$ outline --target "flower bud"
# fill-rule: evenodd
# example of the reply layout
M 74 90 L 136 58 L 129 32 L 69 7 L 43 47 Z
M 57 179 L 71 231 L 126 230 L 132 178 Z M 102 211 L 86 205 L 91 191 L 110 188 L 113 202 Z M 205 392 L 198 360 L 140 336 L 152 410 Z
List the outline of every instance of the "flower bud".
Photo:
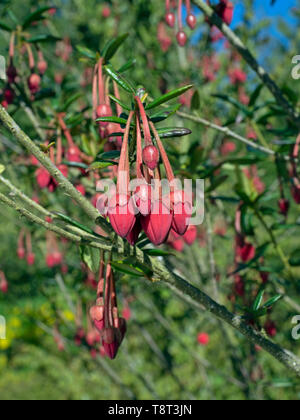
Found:
M 286 217 L 288 214 L 290 206 L 290 204 L 289 200 L 282 198 L 281 198 L 278 203 L 279 209 L 281 214 Z
M 165 20 L 168 26 L 172 28 L 176 25 L 175 24 L 176 18 L 174 13 L 167 13 L 165 17 Z
M 29 253 L 27 256 L 27 262 L 29 266 L 30 266 L 34 265 L 35 261 L 35 255 L 33 253 Z
M 29 89 L 30 90 L 32 94 L 36 94 L 40 89 L 41 79 L 39 75 L 37 74 L 33 74 L 29 77 L 28 81 L 28 85 Z
M 170 231 L 173 219 L 172 211 L 161 201 L 157 200 L 152 205 L 151 211 L 149 215 L 141 217 L 141 223 L 144 231 L 147 236 L 154 245 L 160 245 L 166 241 Z
M 176 36 L 177 41 L 179 46 L 184 47 L 186 45 L 187 41 L 187 36 L 185 32 L 183 31 L 179 31 Z
M 197 22 L 197 20 L 194 14 L 189 14 L 186 19 L 186 21 L 188 25 L 192 30 L 195 29 Z
M 110 117 L 113 115 L 112 110 L 110 106 L 106 104 L 102 104 L 98 106 L 96 112 L 97 118 L 101 118 Z M 108 126 L 109 123 L 107 122 L 99 122 L 100 127 L 104 128 Z
M 124 238 L 130 233 L 134 226 L 136 220 L 135 213 L 135 208 L 133 199 L 129 195 L 123 194 L 118 194 L 109 199 L 108 212 L 108 216 L 110 220 L 112 226 L 116 233 L 120 236 Z
M 159 153 L 158 149 L 154 146 L 152 145 L 151 145 L 144 147 L 142 157 L 143 157 L 143 161 L 145 164 L 150 170 L 154 170 L 157 166 L 159 162 Z
M 41 76 L 44 75 L 48 67 L 48 65 L 46 61 L 44 60 L 42 60 L 38 62 L 37 66 L 39 73 Z

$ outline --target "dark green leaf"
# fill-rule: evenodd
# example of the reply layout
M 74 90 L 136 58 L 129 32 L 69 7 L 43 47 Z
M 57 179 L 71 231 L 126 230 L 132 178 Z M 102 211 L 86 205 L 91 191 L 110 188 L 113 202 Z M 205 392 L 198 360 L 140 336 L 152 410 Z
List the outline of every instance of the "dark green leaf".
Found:
M 180 137 L 188 135 L 189 135 L 193 132 L 191 130 L 183 128 L 175 128 L 167 127 L 165 128 L 161 128 L 157 130 L 160 137 L 161 138 L 169 138 Z
M 229 103 L 234 106 L 239 110 L 243 112 L 246 116 L 250 117 L 252 116 L 252 112 L 246 107 L 243 105 L 237 100 L 230 96 L 221 94 L 213 94 L 212 96 L 222 100 Z
M 212 178 L 210 187 L 207 188 L 206 191 L 207 194 L 215 190 L 216 189 L 225 182 L 228 178 L 228 176 L 226 175 L 222 175 L 220 176 L 216 176 Z
M 198 90 L 196 90 L 193 95 L 191 102 L 191 108 L 194 112 L 195 111 L 199 110 L 201 104 L 200 99 L 200 95 Z
M 254 234 L 254 227 L 252 221 L 253 214 L 249 214 L 249 208 L 246 206 L 242 206 L 241 211 L 241 224 L 242 232 L 246 234 L 245 235 L 249 236 L 253 236 Z
M 258 294 L 253 304 L 252 308 L 255 312 L 256 311 L 260 308 L 263 298 L 264 294 L 265 291 L 263 287 L 258 293 Z
M 70 167 L 76 168 L 83 169 L 87 170 L 88 169 L 88 165 L 85 164 L 81 162 L 64 161 L 63 163 Z
M 92 235 L 97 237 L 101 237 L 101 236 L 97 234 L 91 229 L 85 226 L 69 217 L 61 213 L 57 212 L 54 212 L 55 216 L 63 221 L 88 233 Z
M 31 23 L 45 18 L 43 16 L 44 13 L 54 7 L 45 6 L 38 9 L 34 12 L 28 15 L 25 20 L 22 26 L 23 30 L 24 29 L 28 28 L 31 24 Z
M 149 249 L 144 251 L 148 256 L 157 257 L 164 257 L 172 255 L 175 255 L 167 251 L 156 249 Z
M 118 73 L 122 73 L 132 68 L 136 63 L 136 59 L 131 59 L 121 67 L 118 71 Z
M 251 107 L 255 105 L 257 100 L 258 99 L 262 89 L 264 85 L 263 84 L 259 84 L 261 85 L 258 85 L 252 94 L 250 98 L 249 105 L 249 107 Z
M 124 76 L 123 76 L 115 70 L 114 70 L 112 66 L 108 65 L 107 65 L 103 67 L 105 68 L 104 69 L 108 75 L 109 76 L 121 87 L 125 90 L 130 93 L 135 93 L 135 91 L 133 87 L 129 81 L 124 78 Z
M 181 95 L 193 87 L 193 85 L 189 85 L 174 90 L 169 92 L 162 96 L 156 99 L 152 102 L 146 106 L 146 108 L 147 110 L 152 109 Z
M 98 161 L 93 163 L 89 166 L 88 171 L 92 171 L 101 170 L 113 165 L 117 165 L 117 163 L 112 161 L 102 161 L 100 162 Z
M 300 249 L 298 249 L 294 251 L 291 256 L 289 261 L 290 263 L 290 265 L 295 266 L 300 266 Z
M 30 43 L 39 43 L 52 42 L 56 42 L 62 39 L 49 34 L 42 34 L 28 39 L 27 42 Z
M 60 108 L 60 112 L 66 112 L 71 105 L 79 99 L 82 95 L 81 93 L 77 93 L 73 95 L 65 101 L 64 105 Z
M 115 123 L 125 125 L 127 124 L 127 120 L 123 118 L 119 117 L 111 116 L 113 117 L 104 117 L 96 119 L 96 122 L 104 122 Z
M 12 30 L 9 26 L 5 24 L 0 22 L 0 29 L 5 30 L 3 31 L 11 32 Z
M 96 60 L 96 53 L 87 48 L 83 46 L 76 46 L 76 47 L 80 54 L 87 58 L 91 59 L 92 60 Z
M 114 56 L 118 49 L 124 42 L 127 38 L 129 34 L 127 32 L 126 34 L 120 35 L 120 36 L 116 38 L 111 40 L 106 46 L 101 54 L 104 59 L 104 64 L 105 64 Z
M 122 273 L 127 274 L 134 277 L 145 277 L 145 274 L 139 270 L 136 269 L 129 265 L 121 263 L 113 262 L 112 261 L 111 265 L 115 270 Z
M 131 107 L 126 104 L 125 104 L 122 102 L 117 98 L 111 94 L 108 96 L 115 102 L 121 106 L 122 108 L 128 110 L 126 111 L 131 111 Z
M 150 118 L 153 123 L 157 123 L 165 120 L 173 115 L 180 109 L 181 105 L 182 104 L 176 104 L 175 106 L 169 107 L 162 111 L 156 113 L 151 116 L 151 118 Z
M 276 303 L 284 297 L 281 295 L 277 295 L 267 301 L 263 306 L 263 308 L 267 308 L 271 307 Z
M 120 156 L 120 151 L 114 150 L 112 151 L 106 152 L 101 154 L 100 156 L 99 154 L 99 158 L 104 159 L 118 159 Z

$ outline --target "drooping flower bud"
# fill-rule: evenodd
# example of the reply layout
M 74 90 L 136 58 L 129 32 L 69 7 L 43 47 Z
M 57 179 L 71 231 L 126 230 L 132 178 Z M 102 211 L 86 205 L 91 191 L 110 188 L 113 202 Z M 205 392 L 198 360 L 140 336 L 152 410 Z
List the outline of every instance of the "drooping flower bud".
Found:
M 90 310 L 90 316 L 95 326 L 99 332 L 103 332 L 102 331 L 104 328 L 104 306 L 98 305 L 94 305 L 96 306 L 92 306 Z
M 39 75 L 34 73 L 29 77 L 28 81 L 28 85 L 29 89 L 32 94 L 36 94 L 40 89 L 41 79 Z
M 153 193 L 152 187 L 148 184 L 142 184 L 136 188 L 133 199 L 134 197 L 135 204 L 139 212 L 144 216 L 148 215 L 150 212 L 151 208 L 151 204 Z
M 139 236 L 142 230 L 142 227 L 141 222 L 139 217 L 137 217 L 134 226 L 127 236 L 126 237 L 127 241 L 133 246 L 137 243 Z
M 24 247 L 18 247 L 17 252 L 18 258 L 21 260 L 25 258 L 26 252 Z
M 157 166 L 159 162 L 159 153 L 158 149 L 154 146 L 153 145 L 149 145 L 144 148 L 142 153 L 143 161 L 147 167 L 151 170 L 154 170 Z
M 100 104 L 97 108 L 96 112 L 97 116 L 97 118 L 101 118 L 110 117 L 113 115 L 112 110 L 110 106 L 106 104 Z M 100 121 L 99 123 L 100 127 L 106 128 L 107 127 L 109 123 L 107 122 L 102 122 Z
M 135 208 L 133 199 L 130 195 L 122 194 L 116 194 L 109 200 L 108 209 L 108 216 L 110 220 L 112 226 L 116 233 L 120 236 L 124 238 L 130 233 L 134 226 L 136 218 L 135 217 Z
M 8 105 L 12 104 L 14 100 L 15 96 L 14 90 L 9 87 L 5 89 L 4 94 L 5 101 L 6 101 Z
M 5 274 L 2 272 L 0 272 L 0 291 L 4 294 L 6 294 L 8 291 L 8 284 Z
M 245 294 L 245 284 L 244 280 L 240 275 L 236 275 L 234 279 L 234 291 L 237 296 L 243 297 Z
M 14 65 L 11 63 L 7 69 L 6 75 L 7 73 L 8 83 L 10 84 L 14 83 L 17 76 L 17 71 Z
M 44 60 L 42 60 L 38 62 L 37 67 L 39 74 L 42 76 L 46 73 L 48 66 L 47 62 Z
M 288 214 L 290 206 L 290 203 L 288 199 L 282 198 L 281 198 L 278 203 L 280 214 L 281 214 L 286 217 Z
M 193 30 L 195 29 L 197 22 L 197 20 L 194 14 L 189 14 L 186 19 L 186 21 L 189 27 Z
M 173 217 L 172 212 L 162 201 L 158 200 L 152 204 L 151 211 L 149 215 L 141 217 L 141 222 L 143 229 L 147 236 L 154 245 L 160 245 L 166 241 L 170 231 L 172 225 Z
M 112 361 L 116 358 L 118 350 L 120 345 L 121 339 L 121 334 L 119 330 L 115 328 L 111 327 L 107 328 L 105 328 L 103 332 L 103 346 L 105 349 L 106 354 Z
M 216 12 L 223 21 L 228 25 L 230 25 L 233 19 L 233 15 L 234 7 L 233 3 L 227 0 L 220 0 L 220 2 L 216 7 Z
M 29 254 L 28 252 L 27 259 L 27 263 L 29 266 L 33 266 L 35 262 L 35 253 L 34 255 L 31 251 Z
M 187 36 L 185 32 L 183 31 L 179 31 L 176 36 L 177 42 L 179 46 L 184 47 L 186 45 L 187 41 Z
M 187 195 L 184 191 L 176 191 L 171 193 L 171 204 L 173 208 L 173 217 L 172 228 L 175 232 L 181 236 L 185 234 L 189 226 L 191 215 L 192 217 L 192 198 L 188 193 Z
M 37 182 L 40 188 L 47 188 L 51 180 L 51 176 L 49 172 L 46 169 L 42 168 L 38 168 L 35 174 Z
M 172 28 L 176 25 L 175 24 L 176 18 L 174 13 L 173 13 L 170 12 L 165 15 L 165 20 L 168 26 Z
M 195 226 L 189 226 L 186 232 L 183 237 L 184 240 L 186 244 L 190 246 L 194 244 L 194 243 L 197 239 L 198 234 L 197 227 Z
M 277 330 L 276 325 L 273 321 L 269 320 L 265 323 L 264 328 L 265 330 L 270 337 L 273 338 L 277 335 Z
M 202 346 L 207 346 L 209 344 L 210 340 L 210 338 L 208 334 L 206 333 L 199 333 L 197 337 L 197 339 L 198 343 Z

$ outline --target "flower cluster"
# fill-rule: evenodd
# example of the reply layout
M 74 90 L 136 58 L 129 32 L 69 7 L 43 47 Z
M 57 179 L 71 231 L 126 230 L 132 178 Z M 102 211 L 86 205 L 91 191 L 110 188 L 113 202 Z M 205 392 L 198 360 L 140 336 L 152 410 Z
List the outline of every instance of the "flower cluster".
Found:
M 127 239 L 129 243 L 133 245 L 137 242 L 139 235 L 143 230 L 151 242 L 156 245 L 160 245 L 166 241 L 171 230 L 176 234 L 181 236 L 185 234 L 189 226 L 192 210 L 192 195 L 177 188 L 173 171 L 163 144 L 153 123 L 147 117 L 143 103 L 139 96 L 135 96 L 137 111 L 132 111 L 129 115 L 124 135 L 118 168 L 117 183 L 116 191 L 107 199 L 106 203 L 101 199 L 98 206 L 99 211 L 108 217 L 114 230 L 119 236 Z M 132 124 L 135 118 L 135 124 L 133 128 L 136 138 L 136 163 L 135 168 L 137 185 L 132 196 L 129 190 L 130 175 L 129 154 L 129 138 Z M 161 182 L 160 157 L 163 164 L 170 188 L 168 192 L 164 194 Z M 141 140 L 144 135 L 144 147 Z M 143 136 L 142 135 L 141 123 L 143 127 Z M 103 204 L 106 209 L 103 211 Z
M 119 317 L 118 310 L 117 299 L 114 275 L 110 262 L 105 265 L 104 259 L 102 255 L 100 264 L 98 290 L 97 288 L 97 298 L 96 305 L 91 307 L 90 311 L 90 315 L 96 329 L 100 333 L 100 337 L 105 354 L 112 360 L 116 357 L 120 346 L 125 336 L 127 328 L 125 318 Z
M 178 45 L 182 47 L 186 45 L 188 39 L 186 33 L 183 28 L 183 16 L 182 18 L 183 10 L 183 0 L 178 0 L 178 3 L 171 0 L 166 0 L 166 10 L 165 21 L 169 27 L 174 28 L 176 21 L 176 16 L 172 9 L 177 8 L 177 15 L 178 31 L 176 37 Z M 186 0 L 186 6 L 187 12 L 186 23 L 192 30 L 196 28 L 197 20 L 191 9 L 191 0 Z
M 33 253 L 32 246 L 32 241 L 31 234 L 30 232 L 25 230 L 26 229 L 22 229 L 19 235 L 17 252 L 18 258 L 22 260 L 26 258 L 27 264 L 30 266 L 34 265 L 35 261 L 35 254 Z

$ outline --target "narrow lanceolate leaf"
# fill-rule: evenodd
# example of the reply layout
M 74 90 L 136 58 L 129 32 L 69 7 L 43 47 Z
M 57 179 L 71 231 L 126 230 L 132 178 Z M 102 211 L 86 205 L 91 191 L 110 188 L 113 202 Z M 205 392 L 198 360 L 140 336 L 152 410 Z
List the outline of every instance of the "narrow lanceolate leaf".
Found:
M 243 112 L 246 116 L 251 117 L 252 115 L 252 111 L 250 111 L 247 107 L 243 105 L 238 101 L 230 96 L 221 94 L 213 94 L 212 96 L 214 97 L 222 100 L 229 103 L 235 107 L 239 110 Z
M 259 84 L 256 88 L 252 94 L 250 98 L 249 105 L 249 107 L 256 105 L 256 102 L 260 95 L 261 91 L 264 86 L 263 84 Z
M 169 107 L 162 111 L 156 113 L 151 116 L 151 118 L 150 118 L 153 123 L 157 123 L 165 120 L 173 115 L 180 109 L 181 105 L 182 104 L 176 104 L 175 106 Z
M 57 212 L 54 213 L 56 217 L 67 223 L 84 231 L 85 232 L 97 237 L 100 237 L 100 235 L 99 235 L 89 228 L 85 226 L 71 218 L 61 213 Z
M 201 104 L 199 91 L 197 90 L 196 90 L 193 95 L 192 98 L 191 103 L 191 107 L 192 111 L 195 110 L 199 110 Z
M 98 157 L 101 159 L 118 159 L 120 156 L 120 151 L 116 150 L 115 150 L 107 152 L 106 152 L 99 155 Z
M 263 308 L 267 308 L 271 307 L 276 303 L 284 297 L 281 295 L 277 295 L 267 301 L 263 306 Z
M 46 6 L 38 9 L 34 12 L 28 15 L 25 20 L 22 26 L 23 30 L 24 29 L 28 28 L 31 24 L 33 22 L 44 19 L 44 18 L 43 14 L 47 11 L 54 7 L 53 6 L 51 7 L 48 6 L 47 8 Z
M 109 76 L 121 87 L 125 90 L 130 93 L 135 93 L 135 91 L 133 87 L 128 80 L 127 80 L 111 66 L 110 65 L 106 65 L 105 67 L 104 65 L 104 69 L 108 76 Z
M 160 128 L 158 131 L 160 138 L 167 138 L 180 137 L 188 135 L 192 133 L 192 131 L 188 129 L 182 128 L 175 128 L 168 127 L 164 128 Z
M 257 311 L 260 307 L 263 299 L 264 293 L 265 291 L 263 287 L 259 292 L 253 304 L 252 310 Z
M 136 59 L 131 59 L 125 63 L 119 70 L 118 68 L 118 73 L 122 73 L 132 68 L 136 63 Z
M 87 170 L 88 169 L 88 165 L 84 163 L 80 162 L 64 161 L 63 162 L 64 164 L 72 168 L 76 168 L 83 169 Z
M 118 104 L 124 109 L 129 110 L 127 111 L 131 111 L 131 107 L 126 104 L 125 104 L 122 102 L 117 98 L 111 94 L 109 96 L 112 100 Z
M 83 56 L 92 60 L 96 60 L 96 53 L 87 48 L 83 46 L 78 46 L 76 47 L 79 53 Z
M 144 251 L 148 256 L 157 257 L 164 257 L 172 255 L 175 255 L 167 251 L 156 249 L 149 249 Z
M 136 277 L 145 277 L 145 274 L 139 270 L 136 269 L 129 265 L 121 263 L 113 262 L 112 261 L 111 265 L 116 271 Z
M 12 30 L 9 26 L 5 24 L 0 22 L 0 29 L 5 30 L 3 31 L 11 32 Z
M 187 91 L 193 87 L 193 85 L 187 85 L 187 86 L 179 88 L 169 92 L 162 96 L 156 99 L 152 102 L 146 106 L 146 108 L 147 110 L 152 109 L 179 96 L 180 96 Z
M 125 125 L 127 124 L 127 120 L 123 118 L 119 117 L 115 117 L 113 116 L 111 117 L 103 117 L 96 119 L 96 122 L 106 122 L 110 123 L 125 124 Z
M 64 104 L 61 108 L 60 111 L 62 112 L 66 112 L 71 105 L 79 99 L 82 95 L 81 93 L 76 93 L 67 99 Z
M 117 163 L 113 161 L 97 161 L 99 162 L 95 162 L 89 166 L 88 171 L 92 171 L 101 170 L 113 165 L 117 165 Z
M 116 38 L 111 40 L 105 47 L 101 55 L 103 56 L 104 60 L 104 64 L 108 62 L 115 54 L 119 48 L 124 42 L 127 38 L 129 34 L 127 32 L 126 34 L 120 35 L 120 36 Z
M 27 40 L 28 43 L 41 43 L 52 42 L 56 42 L 62 39 L 54 36 L 50 34 L 40 34 L 42 35 L 38 35 Z

